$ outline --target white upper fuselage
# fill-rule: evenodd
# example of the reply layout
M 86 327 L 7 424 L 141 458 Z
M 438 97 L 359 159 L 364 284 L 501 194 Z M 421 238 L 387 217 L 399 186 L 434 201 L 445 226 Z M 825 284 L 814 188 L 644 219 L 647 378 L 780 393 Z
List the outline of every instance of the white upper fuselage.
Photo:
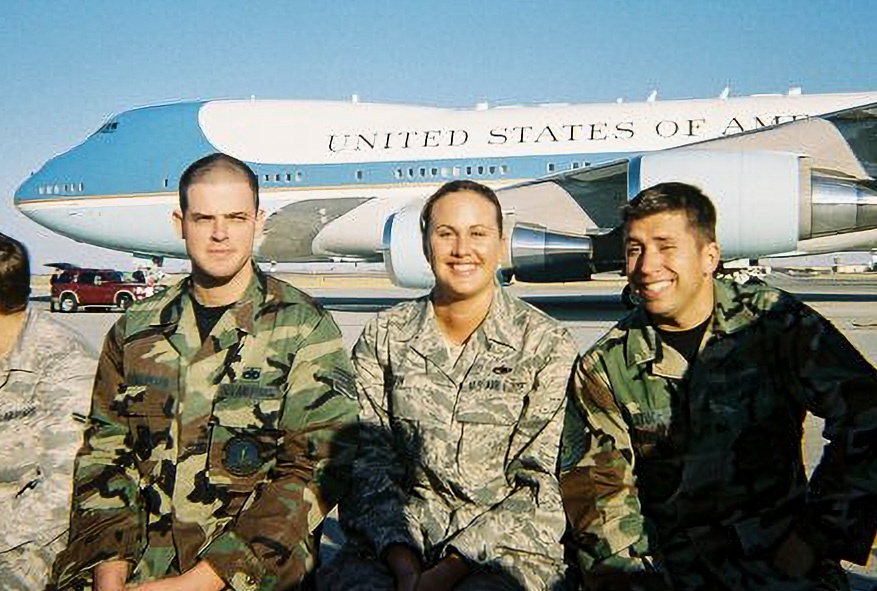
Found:
M 456 178 L 469 178 L 494 186 L 506 185 L 645 152 L 656 151 L 875 102 L 877 93 L 821 95 L 780 95 L 632 103 L 520 106 L 467 109 L 452 109 L 400 105 L 312 101 L 230 100 L 173 104 L 132 110 L 113 117 L 82 144 L 53 159 L 23 183 L 14 197 L 19 210 L 50 229 L 85 242 L 139 254 L 186 256 L 182 242 L 174 235 L 169 216 L 177 204 L 176 189 L 180 174 L 194 159 L 220 150 L 249 163 L 259 177 L 262 206 L 270 216 L 291 205 L 300 204 L 307 248 L 288 248 L 289 260 L 313 260 L 329 258 L 379 259 L 384 219 L 407 202 L 426 196 L 441 184 Z M 299 226 L 275 227 L 290 232 L 289 240 L 299 240 Z M 330 200 L 347 199 L 348 207 L 332 207 Z

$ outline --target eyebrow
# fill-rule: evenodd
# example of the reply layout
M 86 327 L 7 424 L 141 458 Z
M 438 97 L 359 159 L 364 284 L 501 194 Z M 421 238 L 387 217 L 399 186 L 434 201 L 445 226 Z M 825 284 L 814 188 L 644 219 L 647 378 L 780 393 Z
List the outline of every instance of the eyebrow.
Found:
M 482 224 L 474 224 L 463 229 L 484 229 L 488 230 L 499 231 L 499 228 L 495 226 Z M 434 225 L 434 229 L 446 228 L 451 229 L 456 231 L 457 227 L 447 223 L 442 224 Z
M 678 237 L 674 235 L 660 235 L 651 237 L 651 240 L 656 241 L 660 241 L 664 242 L 669 241 L 674 241 L 678 239 Z M 639 237 L 627 235 L 624 238 L 625 241 L 645 242 L 648 241 Z
M 251 217 L 251 213 L 247 211 L 239 211 L 220 213 L 208 213 L 202 212 L 192 211 L 190 212 L 193 217 L 209 218 L 222 217 Z

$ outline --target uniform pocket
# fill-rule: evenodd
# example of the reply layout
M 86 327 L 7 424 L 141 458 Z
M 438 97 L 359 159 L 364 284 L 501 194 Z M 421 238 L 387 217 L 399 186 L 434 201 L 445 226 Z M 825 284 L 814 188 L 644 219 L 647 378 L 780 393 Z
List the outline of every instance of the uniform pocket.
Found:
M 265 480 L 276 463 L 277 447 L 280 438 L 279 421 L 284 399 L 280 389 L 256 385 L 232 383 L 220 385 L 214 405 L 211 419 L 210 440 L 208 455 L 208 478 L 211 484 L 218 485 L 228 490 L 243 492 L 250 492 L 256 484 Z
M 121 388 L 113 402 L 113 408 L 127 421 L 132 438 L 132 448 L 140 462 L 148 462 L 156 448 L 164 448 L 170 445 L 170 430 L 174 415 L 174 398 L 165 390 L 144 385 L 129 385 Z M 142 467 L 145 474 L 151 471 L 151 465 Z
M 506 487 L 505 470 L 513 435 L 524 405 L 531 384 L 521 381 L 514 381 L 490 375 L 484 379 L 474 378 L 465 383 L 461 392 L 455 415 L 456 421 L 461 425 L 458 449 L 458 465 L 472 491 L 478 491 L 482 501 L 487 503 L 496 502 Z
M 522 381 L 515 381 L 493 377 L 471 380 L 464 384 L 456 410 L 456 421 L 467 423 L 506 426 L 516 423 L 522 411 L 526 396 L 530 389 L 530 384 Z
M 391 394 L 390 412 L 393 418 L 411 421 L 418 424 L 447 426 L 451 420 L 454 404 L 455 388 L 444 384 L 437 384 L 425 379 L 416 379 L 421 377 L 416 375 L 414 379 L 406 377 L 404 385 L 395 385 Z

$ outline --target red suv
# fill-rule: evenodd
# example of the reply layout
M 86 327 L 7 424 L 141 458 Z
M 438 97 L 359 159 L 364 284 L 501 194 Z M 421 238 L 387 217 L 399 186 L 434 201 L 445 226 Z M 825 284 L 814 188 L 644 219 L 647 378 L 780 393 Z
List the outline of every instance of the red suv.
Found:
M 122 272 L 110 269 L 99 269 L 81 268 L 65 265 L 51 277 L 51 303 L 50 307 L 53 312 L 59 310 L 66 313 L 73 312 L 82 307 L 117 307 L 124 310 L 135 301 L 152 295 L 153 287 L 147 284 L 142 271 L 137 271 L 127 277 Z

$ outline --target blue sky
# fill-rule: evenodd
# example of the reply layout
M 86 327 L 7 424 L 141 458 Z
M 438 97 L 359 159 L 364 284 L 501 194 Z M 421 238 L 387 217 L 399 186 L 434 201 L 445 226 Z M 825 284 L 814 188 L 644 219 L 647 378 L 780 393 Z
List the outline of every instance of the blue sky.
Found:
M 360 0 L 347 2 L 185 2 L 33 1 L 4 3 L 0 31 L 0 195 L 0 230 L 22 238 L 30 245 L 35 265 L 81 252 L 76 261 L 130 266 L 130 257 L 76 245 L 32 224 L 11 208 L 12 196 L 20 181 L 54 155 L 80 142 L 109 115 L 137 106 L 177 100 L 233 97 L 345 99 L 356 93 L 363 100 L 458 106 L 539 102 L 589 102 L 643 99 L 655 88 L 661 99 L 715 96 L 729 83 L 733 94 L 785 92 L 790 85 L 802 86 L 805 93 L 877 90 L 877 45 L 874 41 L 877 3 L 870 1 L 589 2 L 459 1 L 429 2 Z

